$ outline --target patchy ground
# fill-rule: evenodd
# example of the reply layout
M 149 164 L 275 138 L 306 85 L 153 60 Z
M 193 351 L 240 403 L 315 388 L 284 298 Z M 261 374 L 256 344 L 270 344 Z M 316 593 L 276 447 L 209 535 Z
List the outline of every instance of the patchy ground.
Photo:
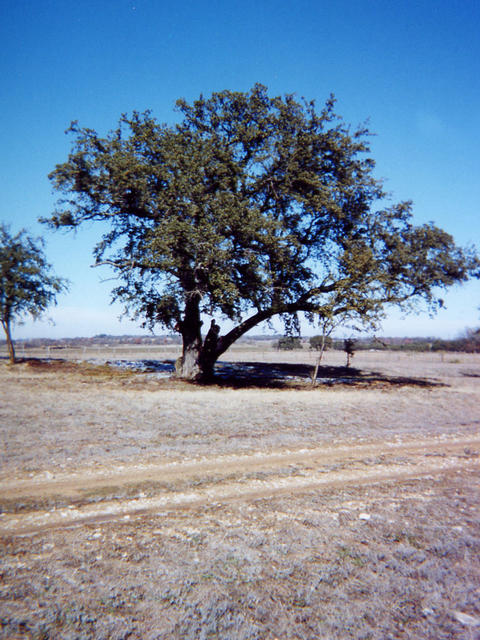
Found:
M 208 388 L 173 383 L 150 375 L 69 362 L 25 362 L 13 368 L 0 364 L 2 466 L 0 472 L 0 529 L 2 549 L 0 600 L 0 638 L 139 638 L 246 638 L 377 639 L 397 638 L 480 639 L 480 456 L 480 358 L 460 355 L 443 360 L 432 355 L 391 359 L 388 354 L 366 354 L 356 359 L 355 382 L 348 381 L 332 356 L 324 383 L 312 390 L 307 380 L 283 389 L 276 384 L 233 389 L 228 382 Z M 289 366 L 303 366 L 289 354 Z

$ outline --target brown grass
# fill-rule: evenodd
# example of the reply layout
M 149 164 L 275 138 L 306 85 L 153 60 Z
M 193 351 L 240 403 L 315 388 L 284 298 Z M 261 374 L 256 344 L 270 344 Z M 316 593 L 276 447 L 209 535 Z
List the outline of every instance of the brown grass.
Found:
M 354 365 L 362 374 L 362 388 L 344 383 L 310 389 L 201 387 L 158 381 L 150 373 L 139 375 L 75 362 L 24 362 L 15 367 L 0 365 L 0 437 L 2 443 L 0 489 L 4 496 L 15 487 L 56 486 L 40 496 L 31 491 L 3 500 L 0 602 L 0 638 L 110 639 L 213 638 L 238 640 L 279 638 L 477 640 L 480 636 L 480 535 L 478 447 L 469 443 L 448 451 L 447 443 L 478 441 L 480 359 L 459 355 L 444 363 L 432 353 L 415 357 L 384 354 L 359 354 Z M 144 513 L 120 512 L 96 521 L 34 529 L 26 536 L 15 533 L 15 520 L 50 511 L 52 520 L 63 510 L 123 503 L 136 497 L 179 496 L 183 491 L 206 499 L 189 506 L 170 506 Z M 316 472 L 326 479 L 345 475 L 345 481 L 247 498 L 249 487 L 307 479 Z M 135 481 L 132 470 L 148 472 L 148 465 L 168 467 L 170 475 Z M 311 354 L 273 354 L 271 361 L 299 364 Z M 432 450 L 392 450 L 392 446 L 422 441 L 431 443 Z M 62 482 L 77 482 L 79 488 L 90 477 L 92 482 L 76 495 L 62 491 Z M 222 489 L 239 485 L 238 500 L 214 498 Z M 412 476 L 389 481 L 387 472 L 395 466 L 409 470 Z M 336 452 L 330 461 L 301 453 L 324 448 Z M 424 380 L 430 384 L 389 384 L 390 377 Z M 361 474 L 364 468 L 366 483 L 348 480 L 348 473 Z M 343 363 L 327 353 L 327 366 L 336 367 Z M 252 463 L 242 471 L 241 455 Z M 291 465 L 280 456 L 293 455 Z

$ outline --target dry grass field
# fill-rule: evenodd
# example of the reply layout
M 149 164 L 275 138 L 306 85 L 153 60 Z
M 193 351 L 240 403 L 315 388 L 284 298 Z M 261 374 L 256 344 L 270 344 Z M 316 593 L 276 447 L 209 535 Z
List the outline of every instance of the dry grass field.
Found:
M 316 357 L 308 351 L 289 353 L 235 349 L 225 355 L 217 383 L 206 387 L 173 381 L 157 371 L 170 367 L 175 351 L 129 349 L 25 353 L 25 360 L 13 367 L 0 359 L 0 545 L 0 638 L 71 639 L 269 639 L 456 639 L 480 639 L 480 356 L 460 354 L 357 353 L 351 371 L 344 370 L 344 354 L 328 352 L 315 389 L 307 378 Z M 142 372 L 105 366 L 105 360 L 149 360 Z

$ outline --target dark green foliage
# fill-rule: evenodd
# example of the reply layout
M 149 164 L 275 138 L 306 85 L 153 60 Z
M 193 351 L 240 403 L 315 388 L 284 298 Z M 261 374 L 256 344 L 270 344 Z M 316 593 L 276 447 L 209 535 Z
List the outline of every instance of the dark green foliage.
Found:
M 317 351 L 325 350 L 331 348 L 333 344 L 333 340 L 330 336 L 314 335 L 309 340 L 310 348 Z
M 349 367 L 350 365 L 351 359 L 355 354 L 357 341 L 352 338 L 348 338 L 343 340 L 343 349 L 345 352 L 347 356 L 347 361 L 346 366 Z
M 277 345 L 277 350 L 289 350 L 302 349 L 302 343 L 300 338 L 295 336 L 286 336 L 278 340 Z
M 434 339 L 430 344 L 431 351 L 450 351 L 472 353 L 480 353 L 480 329 L 467 329 L 464 334 L 464 335 L 454 340 L 448 340 Z
M 188 104 L 183 99 L 176 102 L 181 120 L 175 127 L 157 123 L 149 112 L 122 116 L 118 128 L 104 137 L 73 122 L 70 131 L 75 141 L 67 162 L 57 166 L 50 176 L 56 190 L 65 195 L 48 221 L 52 227 L 74 228 L 87 221 L 104 221 L 110 226 L 93 252 L 98 264 L 110 264 L 121 279 L 112 296 L 124 303 L 128 312 L 143 319 L 148 326 L 159 324 L 182 333 L 184 351 L 179 374 L 192 378 L 212 371 L 214 360 L 245 332 L 276 314 L 295 327 L 297 312 L 305 312 L 310 320 L 341 317 L 365 324 L 378 322 L 387 303 L 413 308 L 421 300 L 433 311 L 441 304 L 435 289 L 466 280 L 476 264 L 473 254 L 457 248 L 451 236 L 433 225 L 412 226 L 410 202 L 383 208 L 385 193 L 373 174 L 366 127 L 353 130 L 335 113 L 333 98 L 319 112 L 313 103 L 287 96 L 270 98 L 264 86 L 256 85 L 247 93 L 224 91 Z M 217 324 L 212 324 L 205 340 L 201 333 L 201 314 L 219 314 L 236 322 L 236 327 L 222 337 Z
M 351 338 L 348 338 L 343 340 L 343 348 L 346 353 L 350 355 L 354 355 L 356 348 L 356 343 L 357 341 Z
M 15 353 L 11 333 L 13 323 L 28 315 L 37 318 L 52 304 L 56 302 L 56 295 L 66 288 L 66 281 L 53 275 L 43 252 L 42 239 L 33 239 L 23 230 L 12 237 L 6 225 L 0 225 L 0 320 L 6 335 L 7 345 L 11 362 L 15 362 Z
M 375 338 L 357 338 L 355 346 L 355 351 L 369 350 L 384 351 L 382 350 L 395 351 L 422 352 L 432 351 L 439 352 L 445 351 L 454 352 L 480 353 L 480 329 L 466 329 L 463 336 L 453 339 L 443 339 L 432 337 L 416 337 L 412 338 L 408 337 L 386 338 L 381 339 Z M 342 340 L 333 340 L 332 349 L 343 350 L 344 346 Z

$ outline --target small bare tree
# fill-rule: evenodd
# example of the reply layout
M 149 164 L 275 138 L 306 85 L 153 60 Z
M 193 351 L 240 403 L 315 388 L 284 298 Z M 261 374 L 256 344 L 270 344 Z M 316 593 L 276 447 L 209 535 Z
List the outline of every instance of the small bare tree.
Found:
M 319 321 L 319 325 L 321 329 L 320 339 L 319 343 L 317 360 L 315 366 L 312 376 L 312 386 L 315 386 L 318 374 L 318 372 L 327 344 L 327 340 L 330 336 L 334 329 L 340 322 L 331 317 L 324 317 Z
M 380 317 L 374 314 L 364 317 L 361 324 L 356 323 L 352 324 L 353 318 L 350 313 L 346 312 L 339 315 L 330 314 L 320 317 L 318 324 L 321 330 L 320 339 L 317 348 L 319 352 L 312 376 L 312 386 L 315 386 L 319 370 L 324 353 L 331 335 L 335 328 L 348 325 L 352 331 L 359 331 L 367 328 L 374 329 L 379 327 Z M 344 341 L 344 349 L 347 354 L 347 367 L 350 366 L 351 359 L 355 352 L 356 340 L 349 338 Z

